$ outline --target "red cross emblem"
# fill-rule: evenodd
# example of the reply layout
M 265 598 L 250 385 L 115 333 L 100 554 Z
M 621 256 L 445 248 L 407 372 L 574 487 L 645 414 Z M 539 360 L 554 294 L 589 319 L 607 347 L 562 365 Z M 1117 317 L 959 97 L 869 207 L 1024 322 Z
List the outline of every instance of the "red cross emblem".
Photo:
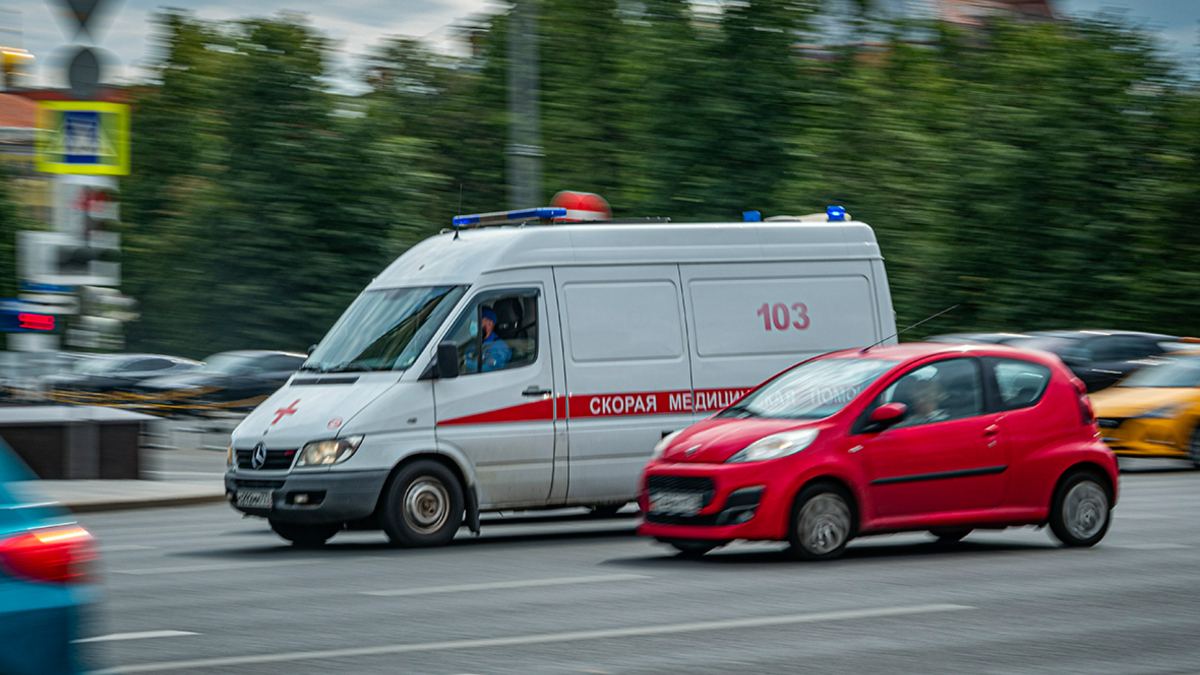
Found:
M 296 405 L 299 403 L 300 399 L 296 399 L 291 405 L 285 408 L 277 409 L 275 412 L 275 418 L 271 423 L 272 426 L 279 422 L 284 416 L 291 415 L 297 412 Z

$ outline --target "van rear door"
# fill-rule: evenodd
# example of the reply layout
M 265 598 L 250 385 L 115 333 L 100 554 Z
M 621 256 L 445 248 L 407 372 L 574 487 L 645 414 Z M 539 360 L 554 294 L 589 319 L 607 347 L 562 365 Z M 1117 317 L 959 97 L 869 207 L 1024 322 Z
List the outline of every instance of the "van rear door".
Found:
M 556 267 L 554 273 L 562 315 L 564 357 L 568 395 L 569 479 L 567 498 L 571 502 L 632 499 L 636 492 L 638 478 L 653 449 L 664 434 L 691 424 L 691 378 L 678 267 L 674 265 L 632 265 L 628 266 Z

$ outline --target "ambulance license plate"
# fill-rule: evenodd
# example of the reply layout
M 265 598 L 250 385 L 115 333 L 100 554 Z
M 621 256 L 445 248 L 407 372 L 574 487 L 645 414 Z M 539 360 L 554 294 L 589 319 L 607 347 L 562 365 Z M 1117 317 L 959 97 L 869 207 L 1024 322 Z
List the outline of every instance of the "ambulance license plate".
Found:
M 651 494 L 651 513 L 657 513 L 675 515 L 693 515 L 703 507 L 703 495 L 699 493 L 656 492 Z
M 240 507 L 270 509 L 273 505 L 272 492 L 268 491 L 238 491 L 236 498 L 236 505 Z

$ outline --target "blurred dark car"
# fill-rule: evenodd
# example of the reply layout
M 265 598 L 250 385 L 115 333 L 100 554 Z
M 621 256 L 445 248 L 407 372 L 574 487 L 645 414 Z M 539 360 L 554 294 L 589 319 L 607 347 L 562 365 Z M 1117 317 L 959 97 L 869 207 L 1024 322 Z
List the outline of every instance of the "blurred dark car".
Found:
M 187 406 L 192 404 L 231 409 L 253 407 L 279 388 L 296 372 L 306 359 L 305 355 L 276 351 L 246 350 L 219 353 L 208 357 L 201 368 L 185 373 L 156 377 L 142 382 L 135 390 L 158 404 Z
M 72 643 L 81 636 L 81 625 L 89 618 L 87 608 L 98 598 L 98 590 L 91 575 L 96 555 L 94 543 L 88 532 L 72 520 L 70 514 L 36 495 L 36 476 L 0 441 L 0 673 L 7 675 L 58 675 L 85 671 L 79 644 Z
M 969 332 L 967 333 L 959 333 L 945 334 L 926 337 L 923 341 L 928 342 L 950 344 L 1010 344 L 1014 341 L 1029 337 L 1022 333 L 992 332 Z
M 1153 358 L 1169 352 L 1170 344 L 1180 338 L 1160 334 L 1126 331 L 1042 331 L 1030 332 L 1026 338 L 1009 342 L 1010 346 L 1042 350 L 1056 354 L 1086 386 L 1089 393 L 1107 388 L 1143 365 L 1154 363 Z
M 203 365 L 199 362 L 183 358 L 151 354 L 108 354 L 80 360 L 71 372 L 48 376 L 42 379 L 43 387 L 53 391 L 98 392 L 131 391 L 135 385 L 149 378 L 195 370 Z

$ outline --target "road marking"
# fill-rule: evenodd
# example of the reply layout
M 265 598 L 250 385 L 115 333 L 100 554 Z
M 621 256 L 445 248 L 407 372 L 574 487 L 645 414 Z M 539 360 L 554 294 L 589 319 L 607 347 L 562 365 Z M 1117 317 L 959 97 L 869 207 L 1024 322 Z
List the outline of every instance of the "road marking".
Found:
M 1166 550 L 1189 549 L 1191 546 L 1179 544 L 1167 543 L 1147 543 L 1143 544 L 1111 545 L 1112 548 L 1135 550 Z
M 1158 520 L 1175 518 L 1175 516 L 1163 514 L 1120 514 L 1119 517 L 1122 520 Z
M 188 631 L 166 630 L 154 631 L 123 633 L 119 633 L 80 639 L 72 640 L 72 643 L 77 643 L 81 644 L 86 643 L 132 640 L 198 635 L 198 633 Z
M 330 659 L 418 652 L 426 652 L 553 643 L 739 629 L 937 613 L 974 609 L 970 606 L 951 604 L 920 605 L 824 612 L 676 624 L 662 624 L 636 627 L 530 635 L 501 638 L 466 639 L 424 643 L 385 645 L 381 646 L 210 658 L 181 661 L 156 662 L 121 666 L 92 671 L 90 675 L 122 675 L 129 673 L 175 671 L 257 664 Z
M 270 562 L 221 563 L 198 565 L 128 570 L 114 570 L 114 574 L 137 575 L 153 575 L 179 573 L 190 573 L 214 571 L 233 570 L 299 565 L 326 562 L 325 560 L 281 560 Z
M 366 595 L 391 597 L 398 596 L 411 596 L 444 593 L 507 589 L 619 581 L 623 581 L 650 578 L 644 575 L 632 574 L 615 574 L 609 575 L 552 578 L 533 580 L 483 583 L 426 587 L 377 591 L 365 591 Z

